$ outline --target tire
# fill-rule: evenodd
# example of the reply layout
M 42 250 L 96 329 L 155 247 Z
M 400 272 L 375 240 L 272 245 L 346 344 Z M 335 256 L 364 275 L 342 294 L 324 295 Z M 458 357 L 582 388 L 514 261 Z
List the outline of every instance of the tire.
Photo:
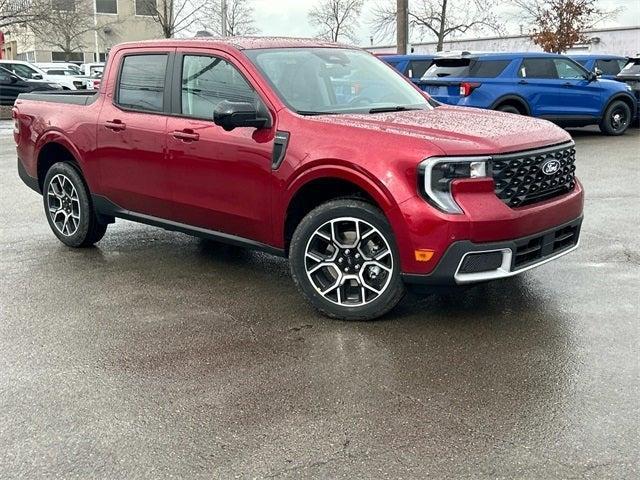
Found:
M 46 174 L 43 186 L 43 200 L 46 217 L 51 229 L 61 242 L 70 247 L 82 248 L 90 246 L 102 239 L 107 229 L 107 224 L 99 220 L 92 203 L 90 193 L 78 169 L 70 163 L 64 162 L 54 163 Z
M 372 320 L 385 314 L 397 305 L 405 293 L 404 285 L 400 277 L 399 252 L 390 226 L 381 210 L 363 201 L 350 199 L 338 199 L 323 204 L 306 215 L 295 230 L 290 246 L 290 268 L 296 286 L 306 299 L 321 313 L 331 318 L 353 321 Z M 361 234 L 356 241 L 356 228 Z
M 600 131 L 606 135 L 616 136 L 624 134 L 631 124 L 632 122 L 632 115 L 630 107 L 623 100 L 614 100 L 606 109 L 603 118 L 599 125 Z
M 513 105 L 507 104 L 498 107 L 496 110 L 501 112 L 522 115 L 524 114 L 519 108 Z

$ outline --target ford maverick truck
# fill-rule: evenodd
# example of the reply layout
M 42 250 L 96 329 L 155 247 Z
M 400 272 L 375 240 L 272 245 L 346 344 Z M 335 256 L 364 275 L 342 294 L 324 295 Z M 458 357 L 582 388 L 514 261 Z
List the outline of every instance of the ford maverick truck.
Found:
M 583 189 L 575 175 L 576 149 L 568 133 L 547 121 L 507 113 L 441 105 L 384 62 L 360 49 L 315 40 L 282 38 L 197 38 L 128 43 L 112 48 L 98 92 L 21 94 L 13 109 L 19 174 L 27 185 L 42 195 L 46 218 L 54 234 L 69 247 L 85 247 L 97 243 L 116 219 L 123 219 L 252 248 L 288 257 L 294 282 L 311 304 L 330 317 L 351 320 L 373 319 L 389 311 L 400 301 L 407 285 L 464 285 L 512 276 L 555 259 L 577 248 L 582 219 Z

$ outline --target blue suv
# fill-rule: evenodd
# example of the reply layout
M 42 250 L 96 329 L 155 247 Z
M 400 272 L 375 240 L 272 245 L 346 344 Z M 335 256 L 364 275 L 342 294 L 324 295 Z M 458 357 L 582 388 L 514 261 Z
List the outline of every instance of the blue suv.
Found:
M 434 55 L 410 54 L 412 55 L 379 55 L 378 57 L 393 67 L 405 76 L 415 82 L 420 80 L 432 64 L 436 56 Z
M 622 135 L 632 122 L 637 106 L 629 86 L 614 80 L 601 79 L 564 55 L 541 53 L 485 53 L 439 57 L 416 84 L 438 101 L 448 104 L 490 109 L 548 119 L 564 127 L 577 127 L 598 124 L 603 133 L 610 135 Z
M 629 59 L 626 57 L 613 55 L 597 54 L 580 54 L 578 55 L 572 54 L 568 57 L 580 64 L 586 69 L 597 74 L 602 78 L 615 80 L 617 76 L 627 63 Z

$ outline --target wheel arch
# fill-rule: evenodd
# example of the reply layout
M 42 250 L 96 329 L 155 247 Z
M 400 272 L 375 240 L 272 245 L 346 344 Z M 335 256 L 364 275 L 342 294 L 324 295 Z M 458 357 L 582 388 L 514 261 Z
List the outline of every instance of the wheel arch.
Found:
M 390 193 L 381 185 L 359 172 L 340 166 L 333 166 L 328 168 L 322 167 L 309 170 L 292 182 L 287 189 L 283 203 L 283 216 L 280 222 L 275 222 L 279 229 L 276 234 L 281 240 L 285 250 L 288 254 L 289 244 L 295 230 L 300 221 L 312 210 L 321 204 L 336 198 L 356 198 L 367 202 L 380 209 L 387 218 L 391 226 L 393 222 L 389 214 L 397 205 Z
M 48 171 L 52 165 L 60 161 L 65 161 L 74 165 L 79 171 L 84 179 L 84 174 L 79 159 L 80 157 L 71 144 L 62 137 L 58 136 L 50 136 L 50 138 L 41 140 L 38 145 L 36 157 L 37 159 L 37 179 L 40 190 L 42 191 L 44 180 Z
M 604 114 L 613 102 L 619 100 L 624 101 L 629 107 L 631 111 L 631 120 L 633 120 L 637 112 L 637 107 L 635 98 L 625 92 L 620 92 L 611 96 L 604 105 L 602 112 L 602 116 L 604 117 Z
M 528 103 L 522 96 L 515 94 L 508 94 L 500 97 L 493 102 L 490 107 L 491 110 L 495 110 L 500 106 L 507 104 L 515 104 L 523 108 L 525 114 L 531 116 L 531 109 Z

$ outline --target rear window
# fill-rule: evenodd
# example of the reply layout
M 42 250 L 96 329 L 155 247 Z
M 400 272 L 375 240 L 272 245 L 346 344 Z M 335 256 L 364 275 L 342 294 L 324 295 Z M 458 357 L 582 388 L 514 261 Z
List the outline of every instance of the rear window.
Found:
M 411 78 L 419 78 L 423 77 L 426 72 L 433 62 L 432 60 L 415 60 L 410 62 L 406 75 Z
M 424 74 L 423 78 L 463 77 L 468 78 L 494 78 L 500 75 L 511 61 L 509 60 L 476 60 L 465 58 L 457 59 L 441 59 L 435 60 L 434 64 Z
M 121 70 L 117 96 L 119 105 L 130 109 L 155 112 L 162 112 L 163 104 L 167 58 L 167 54 L 151 54 L 149 55 L 133 55 L 124 57 Z

